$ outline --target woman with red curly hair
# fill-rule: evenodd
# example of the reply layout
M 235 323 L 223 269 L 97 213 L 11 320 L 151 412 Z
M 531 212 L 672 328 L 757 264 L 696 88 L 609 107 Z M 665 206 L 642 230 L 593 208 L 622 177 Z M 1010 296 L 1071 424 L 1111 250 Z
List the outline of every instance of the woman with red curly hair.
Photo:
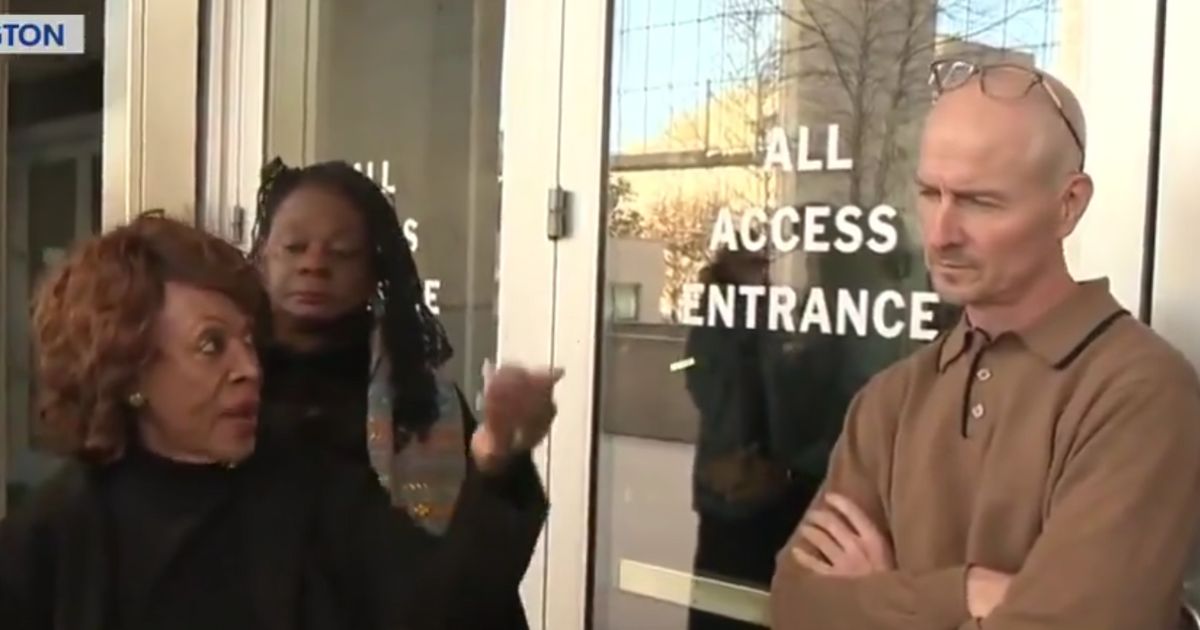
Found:
M 34 304 L 40 419 L 48 438 L 70 459 L 64 469 L 19 512 L 0 524 L 0 620 L 6 630 L 245 629 L 309 630 L 453 628 L 455 610 L 491 606 L 525 565 L 498 566 L 494 549 L 507 547 L 504 557 L 528 557 L 534 543 L 488 515 L 513 503 L 504 486 L 480 477 L 465 485 L 459 507 L 464 513 L 439 544 L 392 505 L 368 468 L 351 465 L 297 441 L 272 438 L 257 429 L 262 378 L 253 335 L 268 307 L 256 272 L 236 248 L 186 225 L 162 217 L 142 216 L 126 226 L 85 242 L 40 287 Z M 514 555 L 511 546 L 530 546 Z

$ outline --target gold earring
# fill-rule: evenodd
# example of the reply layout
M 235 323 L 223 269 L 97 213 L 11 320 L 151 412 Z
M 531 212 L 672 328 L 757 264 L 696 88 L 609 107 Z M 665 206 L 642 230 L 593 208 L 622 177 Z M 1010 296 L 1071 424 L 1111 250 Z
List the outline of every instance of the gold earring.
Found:
M 146 403 L 144 395 L 139 392 L 135 392 L 128 397 L 128 404 L 132 407 L 136 409 L 143 407 Z

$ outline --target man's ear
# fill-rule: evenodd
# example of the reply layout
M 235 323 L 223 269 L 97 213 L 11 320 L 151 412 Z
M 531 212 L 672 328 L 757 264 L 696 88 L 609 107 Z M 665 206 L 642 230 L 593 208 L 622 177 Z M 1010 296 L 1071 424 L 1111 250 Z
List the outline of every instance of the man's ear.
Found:
M 1064 239 L 1071 235 L 1087 210 L 1094 193 L 1094 184 L 1090 176 L 1084 173 L 1072 174 L 1063 190 L 1059 211 L 1057 231 L 1059 239 Z

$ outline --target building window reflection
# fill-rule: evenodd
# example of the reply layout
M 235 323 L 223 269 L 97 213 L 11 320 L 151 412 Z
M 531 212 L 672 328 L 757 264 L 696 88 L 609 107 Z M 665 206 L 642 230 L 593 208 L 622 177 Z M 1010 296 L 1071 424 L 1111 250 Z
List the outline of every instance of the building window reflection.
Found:
M 630 322 L 639 320 L 641 284 L 635 283 L 613 283 L 610 287 L 611 320 L 615 322 Z

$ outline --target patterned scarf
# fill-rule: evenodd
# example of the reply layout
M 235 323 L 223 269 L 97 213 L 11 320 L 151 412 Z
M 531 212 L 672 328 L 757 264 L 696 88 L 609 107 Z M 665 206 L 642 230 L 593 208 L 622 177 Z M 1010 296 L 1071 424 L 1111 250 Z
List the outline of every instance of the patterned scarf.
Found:
M 441 378 L 437 380 L 439 395 L 439 415 L 426 436 L 417 436 L 394 425 L 392 404 L 391 365 L 382 337 L 381 303 L 371 306 L 374 314 L 371 336 L 371 369 L 367 394 L 368 400 L 367 436 L 370 461 L 382 485 L 389 491 L 393 505 L 404 507 L 416 522 L 435 534 L 442 534 L 448 525 L 462 483 L 466 474 L 466 456 L 462 410 L 455 386 Z

